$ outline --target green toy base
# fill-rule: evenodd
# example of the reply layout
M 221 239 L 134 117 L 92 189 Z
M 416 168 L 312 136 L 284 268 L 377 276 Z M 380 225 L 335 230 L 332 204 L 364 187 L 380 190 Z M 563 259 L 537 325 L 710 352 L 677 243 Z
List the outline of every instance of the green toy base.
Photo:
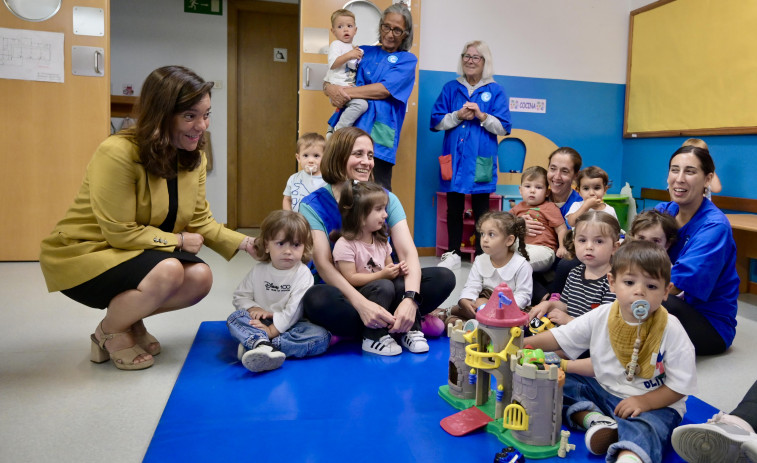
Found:
M 559 448 L 559 442 L 553 446 L 536 446 L 527 444 L 515 439 L 507 429 L 503 428 L 502 419 L 498 419 L 491 422 L 486 425 L 486 431 L 494 435 L 504 444 L 518 449 L 526 458 L 537 459 L 543 459 L 552 457 L 557 455 Z M 443 385 L 439 387 L 438 393 L 441 398 L 458 410 L 464 410 L 469 408 L 475 406 L 475 399 L 461 399 L 451 394 L 448 385 Z M 482 405 L 477 407 L 489 416 L 494 418 L 496 405 L 496 401 L 492 399 L 493 391 L 490 391 L 489 399 Z

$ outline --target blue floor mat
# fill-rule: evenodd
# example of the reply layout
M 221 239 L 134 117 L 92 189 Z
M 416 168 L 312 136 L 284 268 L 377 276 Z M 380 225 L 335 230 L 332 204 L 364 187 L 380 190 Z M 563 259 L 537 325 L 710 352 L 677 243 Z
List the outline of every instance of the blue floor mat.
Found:
M 503 446 L 493 435 L 480 431 L 461 437 L 453 437 L 441 429 L 439 421 L 457 411 L 438 396 L 438 387 L 446 383 L 449 348 L 448 338 L 430 339 L 430 353 L 417 355 L 406 352 L 396 357 L 381 357 L 362 353 L 358 343 L 339 343 L 322 356 L 302 360 L 289 358 L 280 369 L 258 374 L 248 372 L 236 358 L 237 345 L 230 336 L 224 321 L 202 323 L 159 422 L 145 457 L 145 462 L 189 461 L 372 462 L 490 462 Z M 556 457 L 537 461 L 552 462 L 579 461 L 602 462 L 605 458 L 588 454 L 583 443 L 583 433 L 573 432 L 569 440 L 577 448 L 564 459 Z M 715 408 L 691 396 L 684 423 L 703 422 L 717 412 Z M 670 449 L 664 461 L 677 462 L 683 461 Z

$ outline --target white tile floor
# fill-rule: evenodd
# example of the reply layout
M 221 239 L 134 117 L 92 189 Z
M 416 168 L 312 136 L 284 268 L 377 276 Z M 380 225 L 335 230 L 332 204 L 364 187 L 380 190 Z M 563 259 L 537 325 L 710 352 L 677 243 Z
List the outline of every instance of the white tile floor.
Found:
M 133 372 L 117 370 L 110 362 L 99 365 L 89 362 L 89 336 L 102 316 L 101 312 L 78 305 L 59 293 L 47 294 L 38 263 L 0 263 L 0 437 L 0 462 L 74 461 L 79 462 L 138 462 L 142 460 L 200 323 L 207 320 L 224 320 L 231 310 L 231 293 L 254 261 L 248 256 L 239 253 L 229 264 L 213 252 L 203 250 L 201 254 L 213 268 L 215 283 L 209 296 L 192 308 L 147 319 L 148 329 L 162 342 L 163 350 L 152 369 Z M 754 356 L 757 349 L 757 296 L 744 295 L 740 298 L 738 333 L 733 347 L 723 356 L 698 359 L 700 398 L 727 411 L 733 408 L 757 377 Z M 458 272 L 458 289 L 447 302 L 453 304 L 470 268 L 469 262 Z M 435 265 L 437 258 L 422 258 L 422 265 Z M 445 379 L 447 373 L 439 372 L 440 381 Z

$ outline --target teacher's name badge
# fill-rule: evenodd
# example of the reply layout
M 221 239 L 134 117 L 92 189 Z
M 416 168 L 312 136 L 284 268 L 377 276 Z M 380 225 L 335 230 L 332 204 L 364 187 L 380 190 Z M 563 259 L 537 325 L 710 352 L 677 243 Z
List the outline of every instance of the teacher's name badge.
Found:
M 398 57 L 395 55 L 390 55 L 387 59 L 390 63 L 394 64 L 398 61 Z
M 487 91 L 488 92 L 484 92 L 481 96 L 482 101 L 485 102 L 491 101 L 490 100 L 492 96 L 491 93 Z

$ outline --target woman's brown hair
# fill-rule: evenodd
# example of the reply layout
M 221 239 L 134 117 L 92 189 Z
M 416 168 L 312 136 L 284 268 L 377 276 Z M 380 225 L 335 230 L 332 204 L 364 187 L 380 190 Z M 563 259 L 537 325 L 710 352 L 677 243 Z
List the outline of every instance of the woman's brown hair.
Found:
M 347 161 L 352 153 L 356 140 L 364 135 L 373 141 L 368 133 L 363 130 L 356 127 L 345 127 L 334 132 L 326 144 L 323 158 L 321 164 L 321 168 L 323 180 L 331 185 L 335 185 L 351 179 L 347 178 L 346 167 Z M 373 174 L 371 171 L 371 179 Z
M 171 144 L 171 132 L 174 116 L 190 109 L 206 96 L 210 96 L 213 82 L 206 82 L 191 70 L 181 66 L 166 66 L 154 70 L 144 81 L 137 107 L 138 114 L 135 126 L 126 130 L 127 135 L 132 136 L 139 149 L 139 154 L 141 162 L 149 173 L 159 177 L 170 179 L 176 177 L 178 170 L 193 170 L 201 164 L 200 150 L 204 145 L 204 136 L 200 141 L 194 151 L 179 150 Z
M 548 160 L 550 164 L 553 157 L 558 154 L 563 154 L 568 155 L 571 159 L 573 165 L 574 175 L 580 171 L 582 164 L 582 158 L 580 154 L 574 149 L 570 147 L 559 147 L 549 155 Z

